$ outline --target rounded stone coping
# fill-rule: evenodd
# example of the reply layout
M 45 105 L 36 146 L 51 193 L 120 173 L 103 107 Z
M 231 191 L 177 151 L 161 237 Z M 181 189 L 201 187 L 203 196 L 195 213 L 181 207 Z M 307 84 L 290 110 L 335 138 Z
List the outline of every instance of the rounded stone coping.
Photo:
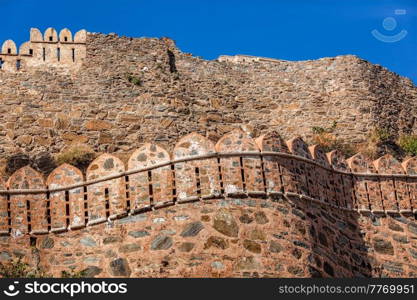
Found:
M 263 157 L 267 156 L 276 157 L 289 158 L 308 163 L 320 168 L 339 174 L 360 177 L 394 178 L 417 178 L 417 175 L 401 174 L 389 174 L 367 173 L 357 173 L 338 170 L 321 164 L 313 160 L 292 154 L 281 152 L 267 152 L 249 151 L 246 152 L 211 153 L 172 160 L 147 167 L 138 169 L 121 172 L 113 175 L 103 177 L 64 187 L 49 189 L 32 189 L 10 190 L 0 190 L 0 194 L 18 195 L 43 193 L 50 192 L 58 192 L 86 186 L 134 174 L 155 169 L 166 166 L 184 162 L 206 159 L 212 158 L 233 157 L 239 157 L 246 156 L 244 157 L 256 156 Z

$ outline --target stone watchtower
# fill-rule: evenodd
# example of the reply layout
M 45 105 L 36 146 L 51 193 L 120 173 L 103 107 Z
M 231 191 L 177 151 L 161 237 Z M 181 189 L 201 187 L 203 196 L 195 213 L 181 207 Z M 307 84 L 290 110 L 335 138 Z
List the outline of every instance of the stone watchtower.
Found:
M 77 69 L 81 64 L 86 55 L 86 40 L 87 34 L 86 30 L 80 30 L 73 37 L 71 31 L 65 28 L 60 31 L 59 36 L 54 28 L 49 28 L 42 34 L 38 28 L 31 28 L 30 33 L 30 41 L 23 43 L 18 50 L 13 40 L 6 40 L 2 46 L 0 56 L 0 70 L 11 72 L 17 72 L 21 70 L 28 70 L 32 68 L 52 67 L 70 69 Z

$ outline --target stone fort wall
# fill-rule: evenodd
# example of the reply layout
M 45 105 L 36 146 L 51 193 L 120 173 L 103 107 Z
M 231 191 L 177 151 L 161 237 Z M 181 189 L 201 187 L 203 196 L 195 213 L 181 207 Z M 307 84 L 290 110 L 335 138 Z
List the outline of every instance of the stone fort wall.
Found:
M 125 153 L 130 154 L 144 143 L 156 141 L 170 151 L 178 139 L 191 132 L 197 132 L 215 141 L 231 130 L 245 126 L 252 129 L 255 134 L 265 133 L 269 130 L 275 130 L 287 139 L 300 136 L 310 143 L 313 127 L 329 128 L 335 120 L 337 125 L 333 133 L 335 137 L 353 144 L 364 142 L 372 128 L 385 128 L 395 135 L 403 133 L 416 133 L 416 109 L 417 89 L 410 80 L 399 76 L 383 68 L 350 55 L 307 61 L 259 61 L 235 63 L 215 60 L 209 61 L 181 52 L 170 39 L 121 37 L 113 34 L 87 33 L 85 45 L 78 45 L 86 48 L 86 56 L 78 69 L 62 68 L 46 66 L 22 69 L 18 72 L 0 71 L 0 168 L 12 156 L 19 152 L 24 152 L 32 158 L 43 152 L 55 154 L 73 143 L 86 143 L 97 152 Z M 52 47 L 54 54 L 58 44 L 43 43 Z M 136 78 L 137 85 L 128 81 L 129 76 Z M 35 56 L 43 52 L 35 51 Z M 15 68 L 15 61 L 10 67 Z
M 0 56 L 0 69 L 10 72 L 15 72 L 27 70 L 33 68 L 49 68 L 53 67 L 68 70 L 73 70 L 80 67 L 86 55 L 86 41 L 87 33 L 84 29 L 79 31 L 73 36 L 69 29 L 62 29 L 58 35 L 57 31 L 53 28 L 46 29 L 43 35 L 37 28 L 31 28 L 30 33 L 30 40 L 24 43 L 18 48 L 13 40 L 6 40 L 2 45 Z
M 269 132 L 254 139 L 238 129 L 220 137 L 216 143 L 194 132 L 179 139 L 171 153 L 155 143 L 146 144 L 133 152 L 126 167 L 116 156 L 104 153 L 91 163 L 85 174 L 74 167 L 66 164 L 59 166 L 46 178 L 28 166 L 18 170 L 0 187 L 0 259 L 3 264 L 17 257 L 42 268 L 48 273 L 58 277 L 63 270 L 85 271 L 88 276 L 217 277 L 254 277 L 263 276 L 288 277 L 417 276 L 417 224 L 415 217 L 417 206 L 417 158 L 411 158 L 401 163 L 388 155 L 371 162 L 359 153 L 346 160 L 337 150 L 326 154 L 317 145 L 309 146 L 299 137 L 284 142 L 276 132 Z

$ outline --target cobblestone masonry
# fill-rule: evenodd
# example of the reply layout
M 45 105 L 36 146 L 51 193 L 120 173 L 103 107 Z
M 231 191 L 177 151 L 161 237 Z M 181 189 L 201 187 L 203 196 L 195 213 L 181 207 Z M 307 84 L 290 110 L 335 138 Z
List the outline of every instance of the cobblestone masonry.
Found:
M 132 152 L 147 142 L 157 142 L 169 150 L 179 138 L 194 131 L 215 142 L 227 132 L 245 125 L 258 135 L 275 129 L 287 139 L 298 136 L 310 139 L 313 126 L 329 127 L 336 120 L 335 135 L 352 143 L 363 141 L 373 127 L 386 128 L 395 134 L 417 132 L 415 123 L 417 90 L 411 81 L 351 55 L 296 62 L 279 60 L 241 57 L 208 61 L 181 52 L 170 39 L 118 37 L 114 34 L 106 35 L 79 31 L 72 39 L 69 30 L 64 30 L 58 35 L 56 30 L 49 28 L 43 36 L 36 28 L 31 30 L 30 41 L 21 46 L 19 53 L 13 42 L 5 42 L 0 57 L 5 66 L 0 71 L 0 158 L 4 159 L 20 151 L 33 155 L 42 152 L 57 153 L 70 143 L 86 143 L 99 152 Z M 20 69 L 16 70 L 16 60 L 21 60 Z M 72 48 L 76 51 L 75 63 L 72 59 Z M 43 61 L 43 47 L 47 53 Z M 61 59 L 57 60 L 58 47 Z M 28 54 L 31 48 L 34 54 Z
M 0 261 L 4 264 L 17 257 L 41 267 L 50 275 L 59 276 L 63 270 L 85 271 L 86 276 L 139 277 L 341 277 L 364 276 L 417 277 L 417 229 L 416 214 L 417 157 L 409 159 L 401 164 L 390 156 L 384 156 L 372 162 L 368 161 L 360 153 L 346 160 L 336 151 L 325 153 L 317 146 L 308 147 L 300 137 L 286 142 L 274 131 L 254 138 L 239 130 L 233 130 L 218 140 L 217 144 L 194 132 L 178 140 L 172 154 L 157 144 L 147 144 L 135 151 L 129 160 L 126 173 L 124 164 L 111 154 L 103 154 L 88 166 L 86 180 L 97 180 L 89 183 L 84 181 L 82 172 L 66 163 L 54 170 L 44 183 L 43 176 L 27 166 L 15 172 L 1 188 L 8 188 L 0 193 Z M 133 171 L 139 168 L 146 168 L 139 172 Z

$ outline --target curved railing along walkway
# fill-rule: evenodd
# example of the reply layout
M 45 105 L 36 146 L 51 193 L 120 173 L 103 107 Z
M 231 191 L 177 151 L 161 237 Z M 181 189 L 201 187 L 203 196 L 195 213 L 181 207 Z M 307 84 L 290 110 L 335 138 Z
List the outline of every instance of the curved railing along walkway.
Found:
M 72 230 L 105 222 L 154 209 L 187 202 L 218 198 L 249 197 L 283 197 L 289 200 L 296 198 L 317 203 L 333 209 L 370 214 L 412 214 L 417 212 L 417 158 L 412 158 L 400 163 L 388 154 L 372 162 L 359 153 L 346 160 L 338 151 L 326 153 L 317 145 L 309 147 L 300 137 L 284 142 L 277 133 L 271 132 L 254 139 L 239 130 L 235 130 L 220 139 L 216 144 L 194 132 L 180 139 L 171 154 L 156 144 L 146 144 L 131 155 L 127 168 L 119 158 L 109 154 L 103 154 L 90 164 L 85 177 L 79 169 L 67 164 L 61 165 L 52 172 L 45 181 L 39 173 L 27 166 L 15 172 L 6 182 L 0 182 L 0 234 L 18 236 Z

